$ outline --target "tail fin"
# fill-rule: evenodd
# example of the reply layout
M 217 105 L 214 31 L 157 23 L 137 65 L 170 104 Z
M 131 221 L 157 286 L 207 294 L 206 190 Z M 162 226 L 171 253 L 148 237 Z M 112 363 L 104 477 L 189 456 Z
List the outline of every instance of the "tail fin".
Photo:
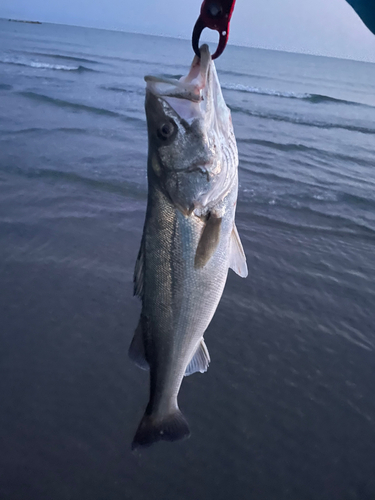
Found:
M 145 414 L 142 419 L 133 440 L 132 449 L 133 450 L 140 446 L 150 446 L 154 443 L 160 440 L 173 441 L 181 440 L 190 436 L 190 430 L 187 422 L 180 410 L 176 409 L 172 414 L 169 414 L 161 420 L 156 420 L 154 416 Z

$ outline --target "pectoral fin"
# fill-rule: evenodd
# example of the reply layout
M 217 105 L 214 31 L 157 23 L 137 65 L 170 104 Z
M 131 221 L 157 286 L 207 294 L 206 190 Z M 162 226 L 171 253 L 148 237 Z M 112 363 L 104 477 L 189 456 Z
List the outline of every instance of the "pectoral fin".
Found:
M 213 214 L 210 214 L 204 228 L 196 251 L 195 260 L 194 264 L 196 268 L 203 268 L 210 259 L 214 253 L 218 245 L 220 238 L 220 232 L 221 228 L 222 218 L 215 217 Z
M 246 258 L 240 238 L 235 223 L 231 234 L 230 245 L 230 256 L 229 267 L 237 274 L 241 277 L 246 278 L 248 275 L 248 270 L 246 262 Z
M 210 362 L 210 358 L 208 350 L 202 337 L 201 343 L 200 342 L 197 349 L 185 371 L 185 376 L 188 376 L 194 373 L 199 372 L 203 373 L 207 371 Z

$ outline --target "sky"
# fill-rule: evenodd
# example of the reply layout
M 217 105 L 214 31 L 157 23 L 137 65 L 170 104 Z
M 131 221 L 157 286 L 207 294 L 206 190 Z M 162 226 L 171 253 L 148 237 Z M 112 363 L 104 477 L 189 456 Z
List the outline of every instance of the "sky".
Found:
M 365 26 L 345 0 L 237 0 L 231 24 L 230 43 L 240 45 L 356 59 L 375 62 L 375 37 Z M 200 10 L 201 0 L 66 0 L 59 2 L 52 0 L 0 0 L 0 17 L 68 24 L 176 37 L 189 39 Z M 203 35 L 203 39 L 216 41 L 216 36 Z

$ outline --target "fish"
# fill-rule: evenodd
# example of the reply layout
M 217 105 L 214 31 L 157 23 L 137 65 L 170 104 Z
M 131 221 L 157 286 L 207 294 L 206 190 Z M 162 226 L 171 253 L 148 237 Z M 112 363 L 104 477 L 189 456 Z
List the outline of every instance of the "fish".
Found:
M 129 356 L 139 367 L 150 371 L 150 388 L 149 401 L 133 440 L 132 447 L 148 446 L 160 440 L 175 441 L 188 437 L 190 433 L 189 425 L 179 408 L 177 398 L 184 376 L 206 371 L 210 362 L 210 356 L 204 340 L 204 334 L 214 315 L 224 290 L 229 268 L 243 278 L 248 274 L 245 254 L 235 224 L 235 216 L 238 188 L 238 153 L 230 111 L 224 100 L 216 70 L 207 45 L 202 45 L 200 57 L 195 56 L 188 75 L 179 79 L 145 76 L 146 86 L 145 108 L 148 134 L 148 199 L 143 233 L 134 273 L 134 294 L 143 301 L 140 319 L 129 349 Z

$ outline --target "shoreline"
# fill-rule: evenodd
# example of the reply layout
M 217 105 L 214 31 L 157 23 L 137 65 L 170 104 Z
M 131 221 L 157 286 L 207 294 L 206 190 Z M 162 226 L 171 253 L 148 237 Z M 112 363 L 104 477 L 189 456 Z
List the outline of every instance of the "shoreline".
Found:
M 30 24 L 43 24 L 39 21 L 35 21 L 23 20 L 12 19 L 8 19 L 9 22 L 27 23 Z

